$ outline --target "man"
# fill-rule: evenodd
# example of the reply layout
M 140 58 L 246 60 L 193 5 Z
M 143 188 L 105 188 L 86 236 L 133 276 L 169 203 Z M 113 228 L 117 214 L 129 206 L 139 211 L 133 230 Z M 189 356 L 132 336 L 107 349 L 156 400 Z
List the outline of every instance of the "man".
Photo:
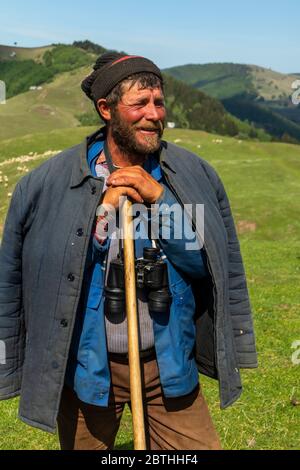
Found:
M 7 355 L 6 365 L 0 365 L 0 398 L 5 399 L 20 394 L 20 418 L 29 424 L 53 433 L 57 419 L 61 448 L 66 449 L 112 449 L 124 406 L 130 400 L 126 319 L 122 305 L 124 276 L 120 270 L 119 243 L 114 235 L 119 230 L 116 216 L 114 230 L 110 230 L 113 211 L 118 216 L 120 195 L 146 207 L 148 219 L 135 227 L 145 234 L 135 240 L 136 258 L 150 255 L 167 273 L 155 291 L 141 283 L 138 289 L 139 336 L 147 446 L 151 449 L 219 449 L 220 445 L 198 382 L 198 371 L 218 379 L 222 409 L 238 399 L 241 389 L 239 367 L 257 367 L 250 307 L 242 259 L 228 201 L 220 179 L 207 162 L 185 150 L 161 140 L 165 117 L 163 82 L 160 70 L 146 58 L 106 52 L 96 62 L 93 73 L 84 80 L 82 88 L 92 101 L 106 125 L 80 145 L 67 150 L 43 164 L 20 181 L 15 190 L 6 221 L 0 257 L 0 338 L 5 342 Z M 180 218 L 167 210 L 175 204 L 182 206 L 204 204 L 204 235 L 199 228 L 193 211 Z M 152 222 L 157 227 L 156 236 L 148 229 Z M 185 228 L 180 238 L 175 233 L 182 224 Z M 155 245 L 157 249 L 151 252 L 150 247 Z M 164 236 L 166 227 L 170 235 Z

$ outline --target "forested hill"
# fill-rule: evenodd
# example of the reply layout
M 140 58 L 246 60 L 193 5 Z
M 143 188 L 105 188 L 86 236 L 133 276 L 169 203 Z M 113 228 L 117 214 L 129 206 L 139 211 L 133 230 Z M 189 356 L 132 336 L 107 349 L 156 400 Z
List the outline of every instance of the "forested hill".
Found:
M 166 73 L 207 94 L 220 100 L 223 104 L 226 110 L 240 119 L 251 123 L 257 127 L 262 128 L 276 139 L 288 141 L 300 141 L 300 107 L 293 104 L 291 96 L 294 91 L 295 81 L 300 78 L 299 74 L 283 74 L 266 68 L 250 65 L 227 63 L 213 63 L 209 64 L 191 64 L 165 69 Z
M 86 40 L 75 42 L 71 45 L 57 44 L 36 48 L 26 48 L 7 46 L 0 46 L 0 79 L 6 83 L 8 101 L 6 106 L 2 106 L 0 110 L 0 117 L 2 129 L 1 134 L 8 135 L 13 129 L 11 121 L 13 109 L 15 123 L 22 122 L 24 132 L 34 133 L 36 125 L 40 127 L 39 118 L 46 121 L 50 129 L 54 127 L 56 122 L 62 124 L 65 118 L 65 126 L 96 124 L 98 118 L 91 105 L 87 106 L 86 99 L 80 90 L 80 83 L 82 79 L 88 72 L 98 56 L 108 49 Z M 219 100 L 193 87 L 165 74 L 165 90 L 168 115 L 168 121 L 172 122 L 178 127 L 203 130 L 224 135 L 243 137 L 257 137 L 268 140 L 266 133 L 256 130 L 250 125 L 242 122 L 229 114 Z M 76 97 L 73 108 L 69 108 L 70 103 L 67 98 L 70 94 Z M 60 95 L 60 101 L 55 98 L 55 103 L 52 98 L 54 88 Z M 51 120 L 52 115 L 60 118 Z M 76 78 L 76 83 L 70 77 Z

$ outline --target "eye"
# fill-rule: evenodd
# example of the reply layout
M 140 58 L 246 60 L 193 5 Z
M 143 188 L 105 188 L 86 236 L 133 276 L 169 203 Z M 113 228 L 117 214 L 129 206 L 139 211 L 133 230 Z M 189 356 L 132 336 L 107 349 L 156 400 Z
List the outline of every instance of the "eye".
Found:
M 158 107 L 165 107 L 165 103 L 164 100 L 159 100 L 155 102 L 155 106 Z
M 146 103 L 144 102 L 138 102 L 133 104 L 132 103 L 131 108 L 135 108 L 136 109 L 144 107 Z

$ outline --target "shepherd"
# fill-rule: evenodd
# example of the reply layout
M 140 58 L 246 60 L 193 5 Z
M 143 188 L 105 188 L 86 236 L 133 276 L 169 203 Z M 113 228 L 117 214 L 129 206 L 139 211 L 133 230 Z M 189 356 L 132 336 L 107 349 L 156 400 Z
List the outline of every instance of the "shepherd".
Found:
M 61 449 L 113 449 L 125 404 L 131 406 L 129 374 L 124 248 L 120 218 L 120 199 L 127 198 L 143 212 L 143 217 L 136 215 L 133 223 L 138 325 L 138 339 L 146 444 L 150 450 L 221 449 L 221 443 L 212 421 L 199 380 L 199 372 L 219 381 L 220 408 L 229 407 L 242 393 L 240 368 L 254 368 L 257 363 L 251 311 L 242 257 L 228 198 L 218 174 L 203 158 L 162 139 L 166 116 L 163 78 L 160 70 L 150 59 L 107 51 L 97 60 L 92 73 L 83 80 L 82 88 L 95 107 L 105 125 L 81 143 L 50 159 L 21 179 L 15 189 L 6 220 L 0 254 L 0 339 L 5 343 L 6 361 L 0 364 L 0 399 L 6 399 L 21 395 L 19 416 L 27 424 L 55 433 L 57 422 Z M 204 207 L 202 225 L 195 219 L 198 205 Z

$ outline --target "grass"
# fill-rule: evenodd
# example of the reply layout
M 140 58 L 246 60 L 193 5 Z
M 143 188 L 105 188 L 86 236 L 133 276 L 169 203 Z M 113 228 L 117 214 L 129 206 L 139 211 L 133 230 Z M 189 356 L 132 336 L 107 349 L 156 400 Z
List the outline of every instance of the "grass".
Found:
M 0 106 L 0 140 L 19 137 L 27 134 L 46 133 L 54 129 L 68 128 L 80 126 L 80 122 L 76 119 L 75 115 L 84 113 L 91 110 L 91 105 L 89 101 L 80 90 L 80 84 L 82 80 L 90 71 L 91 67 L 87 66 L 57 75 L 51 83 L 44 83 L 41 90 L 29 91 L 18 95 L 8 100 L 6 104 Z
M 300 263 L 299 219 L 300 199 L 300 148 L 289 144 L 261 143 L 233 139 L 215 136 L 201 132 L 175 129 L 166 131 L 166 138 L 202 156 L 214 166 L 222 178 L 230 198 L 236 223 L 239 229 L 241 246 L 247 274 L 250 295 L 254 318 L 260 368 L 256 370 L 242 370 L 244 392 L 240 400 L 228 409 L 221 411 L 219 405 L 217 383 L 201 375 L 200 380 L 224 449 L 300 449 L 300 406 L 295 405 L 300 402 L 299 365 L 294 365 L 291 359 L 293 342 L 300 339 L 299 299 Z M 46 158 L 37 156 L 31 162 L 15 163 L 8 159 L 31 152 L 42 153 L 47 150 L 57 150 L 76 143 L 93 130 L 88 128 L 63 130 L 2 142 L 0 150 L 0 170 L 8 179 L 7 187 L 0 183 L 0 224 L 2 224 L 9 200 L 7 193 L 12 191 L 16 182 L 25 171 L 24 166 L 31 169 Z M 0 403 L 0 449 L 58 449 L 57 437 L 29 427 L 17 420 L 18 398 Z M 117 439 L 117 448 L 122 449 L 132 448 L 132 438 L 130 412 L 126 409 Z

